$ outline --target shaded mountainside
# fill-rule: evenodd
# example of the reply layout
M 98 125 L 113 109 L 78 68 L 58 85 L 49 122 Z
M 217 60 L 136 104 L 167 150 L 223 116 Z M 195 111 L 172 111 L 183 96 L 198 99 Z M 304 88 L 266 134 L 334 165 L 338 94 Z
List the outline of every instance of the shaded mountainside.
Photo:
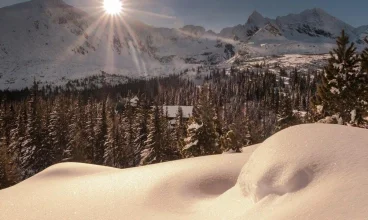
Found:
M 240 25 L 223 29 L 219 34 L 223 37 L 234 38 L 246 41 L 251 39 L 256 40 L 260 39 L 252 39 L 256 35 L 258 31 L 269 32 L 269 39 L 261 39 L 262 41 L 267 42 L 267 40 L 272 40 L 278 36 L 283 36 L 287 40 L 293 40 L 303 42 L 312 42 L 316 43 L 329 42 L 334 42 L 334 40 L 340 33 L 342 29 L 354 40 L 357 40 L 359 33 L 367 30 L 367 26 L 363 26 L 359 28 L 355 28 L 329 14 L 323 10 L 318 8 L 310 9 L 304 11 L 299 14 L 290 14 L 286 16 L 280 16 L 275 19 L 266 18 L 256 11 L 252 13 L 245 25 Z

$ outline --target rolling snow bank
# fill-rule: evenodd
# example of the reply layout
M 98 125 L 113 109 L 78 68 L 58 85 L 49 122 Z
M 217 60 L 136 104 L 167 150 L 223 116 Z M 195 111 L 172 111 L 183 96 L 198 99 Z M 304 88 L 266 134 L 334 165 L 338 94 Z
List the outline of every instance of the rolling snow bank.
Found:
M 368 215 L 368 130 L 334 125 L 315 124 L 298 126 L 284 130 L 257 146 L 246 148 L 243 154 L 226 154 L 178 161 L 143 167 L 124 170 L 72 163 L 60 164 L 49 168 L 37 175 L 13 187 L 0 191 L 0 219 L 90 219 L 217 219 L 366 219 Z

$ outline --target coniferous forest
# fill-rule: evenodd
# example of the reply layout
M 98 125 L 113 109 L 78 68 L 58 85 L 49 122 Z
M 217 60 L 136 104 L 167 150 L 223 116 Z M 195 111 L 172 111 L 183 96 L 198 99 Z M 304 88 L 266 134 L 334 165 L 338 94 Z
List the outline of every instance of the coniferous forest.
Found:
M 279 73 L 270 72 L 267 68 L 243 69 L 234 67 L 229 70 L 213 68 L 200 85 L 180 74 L 143 80 L 129 80 L 125 84 L 113 85 L 92 86 L 86 81 L 61 87 L 40 86 L 35 82 L 32 88 L 19 91 L 0 91 L 0 189 L 11 186 L 33 175 L 54 164 L 62 162 L 78 162 L 126 168 L 186 158 L 230 152 L 241 152 L 241 148 L 254 144 L 260 143 L 278 131 L 297 124 L 323 122 L 367 128 L 368 104 L 368 48 L 359 54 L 344 32 L 337 40 L 337 46 L 323 71 L 311 71 L 305 75 L 296 68 L 288 73 L 281 69 Z M 191 118 L 184 117 L 182 108 L 179 107 L 175 118 L 169 118 L 167 106 L 194 106 Z M 196 71 L 201 72 L 201 66 Z

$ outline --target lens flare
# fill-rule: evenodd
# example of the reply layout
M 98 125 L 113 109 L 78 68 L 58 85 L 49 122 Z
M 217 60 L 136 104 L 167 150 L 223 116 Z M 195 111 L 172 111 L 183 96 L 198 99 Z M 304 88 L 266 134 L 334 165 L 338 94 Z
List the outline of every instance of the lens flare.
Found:
M 103 5 L 104 9 L 108 14 L 115 15 L 121 13 L 123 10 L 123 5 L 121 1 L 122 0 L 104 0 L 104 4 Z

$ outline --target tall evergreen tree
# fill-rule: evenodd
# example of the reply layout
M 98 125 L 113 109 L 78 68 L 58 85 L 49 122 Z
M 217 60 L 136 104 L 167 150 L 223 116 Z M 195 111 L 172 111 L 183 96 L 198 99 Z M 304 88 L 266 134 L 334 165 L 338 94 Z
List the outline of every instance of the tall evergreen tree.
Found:
M 186 123 L 183 117 L 183 111 L 182 107 L 179 106 L 178 111 L 176 115 L 175 121 L 174 136 L 174 143 L 173 143 L 179 151 L 183 148 L 185 144 L 184 139 L 185 139 L 187 134 L 186 131 Z
M 15 175 L 14 180 L 18 182 L 22 178 L 21 174 L 22 166 L 22 144 L 24 140 L 26 131 L 27 117 L 27 111 L 25 106 L 23 102 L 19 108 L 16 119 L 15 120 L 15 125 L 13 129 L 11 130 L 10 134 L 11 138 L 9 147 L 8 152 L 11 156 L 13 165 L 15 170 Z
M 0 145 L 0 189 L 6 188 L 6 187 L 10 186 L 10 182 L 8 178 L 7 166 L 7 162 L 8 164 L 10 162 L 8 157 L 7 156 L 6 148 L 2 145 Z
M 362 65 L 362 70 L 366 73 L 368 73 L 368 36 L 366 39 L 365 37 L 365 41 L 367 45 L 367 46 L 363 51 L 361 55 Z
M 96 142 L 95 130 L 94 130 L 96 122 L 96 109 L 94 103 L 89 99 L 87 104 L 85 107 L 85 124 L 84 129 L 86 137 L 84 150 L 86 159 L 86 162 L 91 163 L 93 163 L 94 159 L 95 142 Z
M 62 112 L 60 104 L 61 100 L 57 99 L 56 99 L 53 104 L 52 108 L 49 114 L 49 117 L 47 126 L 50 144 L 52 147 L 52 156 L 54 161 L 59 163 L 62 159 L 65 146 L 63 145 L 65 144 L 63 140 L 65 136 L 64 135 Z
M 103 158 L 104 156 L 104 149 L 106 141 L 107 135 L 107 122 L 106 109 L 106 105 L 105 101 L 102 101 L 102 104 L 99 105 L 97 111 L 98 109 L 98 113 L 97 122 L 94 129 L 94 133 L 96 138 L 96 141 L 94 147 L 94 163 L 97 164 L 102 165 L 104 160 Z
M 135 166 L 139 165 L 139 163 L 141 160 L 141 152 L 144 150 L 146 141 L 147 141 L 148 129 L 147 124 L 148 126 L 149 114 L 149 107 L 146 103 L 146 99 L 145 98 L 141 98 L 137 104 L 137 108 L 135 116 L 134 125 L 134 130 L 136 134 L 134 142 L 135 156 Z
M 126 157 L 124 162 L 126 167 L 130 167 L 134 165 L 135 163 L 135 157 L 134 159 L 135 151 L 134 146 L 135 134 L 136 136 L 134 129 L 134 113 L 135 115 L 134 109 L 134 105 L 133 107 L 130 101 L 126 103 L 124 111 L 122 115 L 122 116 L 124 127 L 122 141 L 123 139 L 125 148 L 124 153 Z
M 298 117 L 293 113 L 293 109 L 292 106 L 293 106 L 291 98 L 290 98 L 288 93 L 285 94 L 281 93 L 280 96 L 280 108 L 279 113 L 277 116 L 277 120 L 276 131 L 279 131 L 291 126 L 298 124 Z
M 0 189 L 4 188 L 8 186 L 8 180 L 6 166 L 7 161 L 8 163 L 7 152 L 7 147 L 5 142 L 6 136 L 5 128 L 6 124 L 5 119 L 5 113 L 3 109 L 2 108 L 2 104 L 0 101 L 0 128 L 3 128 L 1 129 L 0 130 Z
M 107 110 L 108 120 L 107 118 L 108 123 L 107 136 L 105 144 L 104 159 L 104 164 L 110 166 L 115 167 L 119 167 L 118 160 L 119 162 L 119 151 L 118 147 L 120 143 L 119 135 L 118 130 L 117 115 L 116 117 L 115 109 L 109 104 L 111 103 L 107 101 Z
M 210 90 L 208 86 L 203 86 L 197 105 L 195 105 L 193 112 L 193 116 L 189 124 L 187 134 L 188 132 L 188 136 L 185 140 L 186 144 L 183 149 L 183 153 L 185 157 L 193 157 L 204 155 L 208 155 L 221 153 L 220 147 L 218 143 L 218 135 L 216 131 L 216 127 L 214 122 L 216 115 L 214 107 L 210 98 Z
M 148 125 L 148 135 L 145 144 L 146 145 L 145 149 L 142 153 L 143 155 L 141 163 L 143 165 L 151 164 L 168 161 L 178 158 L 173 158 L 175 152 L 171 145 L 167 141 L 165 138 L 167 138 L 168 121 L 166 119 L 163 115 L 163 111 L 162 107 L 158 107 L 157 104 L 152 110 L 152 111 Z
M 42 138 L 40 132 L 42 128 L 38 110 L 38 97 L 37 95 L 38 87 L 36 83 L 34 83 L 32 96 L 28 102 L 27 124 L 24 141 L 22 143 L 21 161 L 22 165 L 22 175 L 24 179 L 29 177 L 41 171 L 52 164 L 49 162 L 50 155 L 49 149 L 43 147 L 42 142 Z
M 67 141 L 66 148 L 63 153 L 63 161 L 85 162 L 86 158 L 85 153 L 85 146 L 88 145 L 88 142 L 84 125 L 85 121 L 83 108 L 81 108 L 80 103 L 78 99 L 73 102 L 72 106 L 69 110 L 70 122 L 68 126 Z
M 322 82 L 318 85 L 317 93 L 312 102 L 312 103 L 316 112 L 317 106 L 323 112 L 322 116 L 328 116 L 337 115 L 342 119 L 343 123 L 347 123 L 351 121 L 353 111 L 356 111 L 356 120 L 357 122 L 361 121 L 361 113 L 365 107 L 363 106 L 362 99 L 363 88 L 361 84 L 363 76 L 359 68 L 359 60 L 354 43 L 349 43 L 349 38 L 343 30 L 341 35 L 337 40 L 337 48 L 330 52 L 330 57 L 322 75 Z

